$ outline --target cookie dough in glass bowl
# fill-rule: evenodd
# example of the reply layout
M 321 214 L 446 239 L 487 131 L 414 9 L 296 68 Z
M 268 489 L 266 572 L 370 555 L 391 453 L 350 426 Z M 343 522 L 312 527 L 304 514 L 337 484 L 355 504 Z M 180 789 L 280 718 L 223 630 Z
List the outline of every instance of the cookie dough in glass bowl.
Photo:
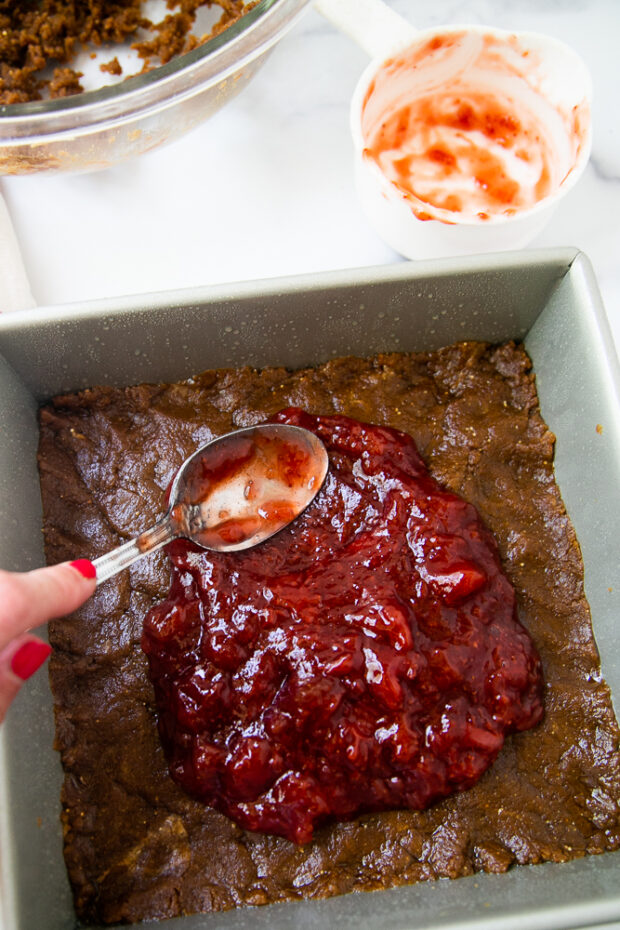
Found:
M 17 175 L 43 171 L 86 171 L 108 167 L 178 138 L 214 114 L 248 83 L 272 48 L 296 21 L 310 0 L 261 0 L 238 20 L 203 43 L 163 64 L 122 80 L 115 80 L 114 72 L 102 73 L 95 61 L 102 86 L 88 90 L 87 73 L 83 82 L 85 92 L 62 97 L 0 106 L 0 175 Z M 82 57 L 87 69 L 89 58 L 99 52 L 86 52 Z M 105 52 L 111 60 L 116 52 L 108 45 Z

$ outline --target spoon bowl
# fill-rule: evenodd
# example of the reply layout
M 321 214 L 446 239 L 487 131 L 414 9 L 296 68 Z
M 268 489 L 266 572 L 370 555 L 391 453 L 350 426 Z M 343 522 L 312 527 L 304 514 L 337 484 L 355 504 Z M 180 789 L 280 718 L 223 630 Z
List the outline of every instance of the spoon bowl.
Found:
M 228 433 L 207 443 L 187 458 L 175 476 L 167 495 L 168 510 L 155 525 L 130 541 L 94 561 L 97 584 L 111 577 L 143 556 L 160 548 L 178 537 L 185 537 L 204 549 L 224 552 L 239 551 L 261 543 L 288 525 L 306 509 L 323 485 L 329 465 L 326 449 L 318 437 L 303 428 L 286 424 L 263 424 Z

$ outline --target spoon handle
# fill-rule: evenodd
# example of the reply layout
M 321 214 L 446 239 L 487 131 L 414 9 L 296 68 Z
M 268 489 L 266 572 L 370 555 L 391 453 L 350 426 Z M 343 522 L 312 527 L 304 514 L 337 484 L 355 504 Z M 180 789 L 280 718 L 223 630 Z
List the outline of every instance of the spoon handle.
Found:
M 136 538 L 118 547 L 99 558 L 95 559 L 93 563 L 96 569 L 96 581 L 97 585 L 129 566 L 143 556 L 160 548 L 177 537 L 178 533 L 174 530 L 168 517 L 166 515 L 152 527 L 141 534 Z

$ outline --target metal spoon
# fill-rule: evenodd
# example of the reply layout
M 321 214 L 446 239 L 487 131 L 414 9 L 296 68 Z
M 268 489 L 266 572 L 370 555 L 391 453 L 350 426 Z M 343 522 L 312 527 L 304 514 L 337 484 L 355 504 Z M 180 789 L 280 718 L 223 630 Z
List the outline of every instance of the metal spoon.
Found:
M 130 541 L 94 561 L 98 585 L 143 556 L 182 536 L 207 549 L 219 551 L 238 551 L 254 546 L 275 534 L 302 513 L 320 490 L 328 471 L 328 456 L 323 443 L 312 433 L 302 428 L 286 424 L 265 424 L 232 432 L 207 443 L 190 456 L 179 469 L 169 490 L 167 512 L 155 525 Z

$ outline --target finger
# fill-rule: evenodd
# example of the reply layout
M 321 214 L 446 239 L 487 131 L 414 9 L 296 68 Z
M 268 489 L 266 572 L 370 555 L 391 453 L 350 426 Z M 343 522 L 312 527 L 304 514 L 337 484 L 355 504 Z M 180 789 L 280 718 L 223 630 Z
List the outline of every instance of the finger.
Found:
M 95 591 L 95 571 L 92 563 L 84 559 L 22 573 L 0 571 L 0 649 L 4 648 L 15 636 L 52 618 L 68 614 L 79 606 Z
M 49 656 L 51 648 L 48 644 L 29 634 L 23 634 L 14 640 L 0 652 L 0 723 L 4 720 L 7 710 L 23 683 L 37 671 Z

